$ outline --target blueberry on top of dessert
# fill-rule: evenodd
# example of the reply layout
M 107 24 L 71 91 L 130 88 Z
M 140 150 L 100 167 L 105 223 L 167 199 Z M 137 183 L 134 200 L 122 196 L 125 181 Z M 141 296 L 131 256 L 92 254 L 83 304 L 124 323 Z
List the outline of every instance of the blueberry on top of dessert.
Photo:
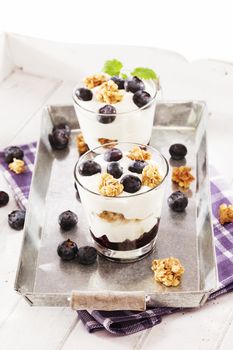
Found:
M 85 176 L 90 176 L 101 172 L 101 166 L 96 162 L 92 160 L 88 160 L 88 161 L 83 162 L 79 165 L 78 170 L 80 174 L 80 175 Z
M 69 210 L 62 212 L 59 216 L 58 222 L 62 229 L 66 231 L 71 229 L 77 225 L 78 221 L 78 216 L 73 212 Z
M 126 175 L 122 178 L 121 183 L 124 187 L 124 191 L 128 192 L 129 193 L 134 193 L 138 191 L 141 187 L 141 179 L 140 181 L 139 177 L 132 175 Z
M 111 148 L 111 149 L 105 152 L 104 155 L 104 160 L 108 162 L 117 161 L 119 161 L 122 157 L 123 155 L 120 149 L 116 148 Z
M 88 101 L 92 100 L 93 95 L 92 91 L 86 88 L 78 88 L 75 92 L 76 95 L 78 99 L 84 101 Z
M 22 160 L 24 156 L 24 153 L 22 149 L 17 146 L 9 146 L 5 151 L 4 158 L 5 156 L 5 162 L 8 164 L 13 162 L 14 158 Z
M 188 204 L 188 199 L 186 195 L 180 191 L 177 191 L 173 193 L 168 197 L 168 204 L 171 209 L 176 212 L 180 212 L 184 211 Z
M 119 89 L 124 89 L 124 85 L 125 81 L 124 79 L 118 76 L 114 76 L 110 78 L 112 79 L 110 80 L 114 81 L 115 85 L 116 83 Z
M 0 191 L 0 207 L 2 207 L 8 204 L 9 200 L 9 195 L 4 191 Z
M 85 265 L 90 265 L 94 263 L 96 261 L 97 257 L 97 252 L 95 248 L 91 246 L 82 246 L 84 247 L 80 247 L 77 254 L 77 260 L 80 264 Z
M 107 124 L 111 123 L 115 120 L 116 116 L 113 114 L 116 114 L 116 108 L 114 106 L 110 105 L 106 105 L 102 107 L 99 110 L 100 115 L 97 115 L 97 119 L 100 123 Z
M 131 92 L 134 93 L 138 91 L 139 90 L 143 90 L 145 89 L 145 85 L 143 81 L 137 77 L 135 76 L 131 77 L 130 77 L 125 80 L 124 87 L 127 92 Z
M 77 244 L 69 239 L 67 239 L 58 245 L 57 249 L 57 253 L 62 260 L 67 260 L 65 261 L 73 260 L 76 256 L 78 252 L 78 249 Z
M 13 210 L 8 216 L 8 222 L 10 227 L 16 230 L 21 230 L 23 228 L 25 220 L 25 214 L 26 214 L 25 210 Z
M 113 176 L 113 177 L 117 179 L 121 177 L 123 173 L 123 169 L 118 162 L 112 162 L 107 165 L 107 173 L 108 173 Z
M 148 92 L 141 90 L 140 90 L 135 93 L 134 92 L 133 99 L 134 103 L 140 108 L 146 105 L 152 100 L 151 96 Z
M 148 163 L 142 160 L 136 160 L 132 162 L 129 166 L 128 170 L 135 173 L 141 174 L 143 170 L 148 164 Z
M 178 144 L 174 144 L 170 146 L 169 151 L 170 154 L 172 159 L 176 160 L 180 160 L 184 158 L 185 157 L 187 153 L 187 149 L 185 145 L 177 143 Z

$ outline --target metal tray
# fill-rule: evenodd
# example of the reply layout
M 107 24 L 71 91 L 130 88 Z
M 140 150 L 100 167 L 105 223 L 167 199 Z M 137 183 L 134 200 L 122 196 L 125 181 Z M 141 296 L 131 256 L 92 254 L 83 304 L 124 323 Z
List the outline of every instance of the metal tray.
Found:
M 158 103 L 151 141 L 151 145 L 156 147 L 169 159 L 168 149 L 170 145 L 177 142 L 184 143 L 188 149 L 186 160 L 187 165 L 191 166 L 196 179 L 187 193 L 189 197 L 189 205 L 185 213 L 173 213 L 167 206 L 166 198 L 177 188 L 172 182 L 170 172 L 166 190 L 156 248 L 149 256 L 139 262 L 124 264 L 110 262 L 99 256 L 94 266 L 82 266 L 73 261 L 68 263 L 60 260 L 56 252 L 57 245 L 63 240 L 69 238 L 74 239 L 80 246 L 91 242 L 87 224 L 81 204 L 77 199 L 74 187 L 73 169 L 78 157 L 75 141 L 76 134 L 80 132 L 78 122 L 72 106 L 49 106 L 44 109 L 40 136 L 25 225 L 22 249 L 15 285 L 15 289 L 27 299 L 31 305 L 52 306 L 69 306 L 70 300 L 76 309 L 88 308 L 97 309 L 143 309 L 147 306 L 196 307 L 204 304 L 210 294 L 216 287 L 217 279 L 212 227 L 206 145 L 206 124 L 207 110 L 204 102 L 199 101 Z M 155 258 L 163 258 L 173 256 L 181 260 L 185 270 L 180 286 L 168 288 L 154 282 L 150 262 Z M 72 128 L 70 147 L 65 151 L 52 151 L 48 141 L 48 135 L 54 125 L 66 121 Z M 78 212 L 79 220 L 78 228 L 65 234 L 61 232 L 57 221 L 59 213 L 68 209 Z M 170 166 L 179 166 L 180 162 L 169 160 Z

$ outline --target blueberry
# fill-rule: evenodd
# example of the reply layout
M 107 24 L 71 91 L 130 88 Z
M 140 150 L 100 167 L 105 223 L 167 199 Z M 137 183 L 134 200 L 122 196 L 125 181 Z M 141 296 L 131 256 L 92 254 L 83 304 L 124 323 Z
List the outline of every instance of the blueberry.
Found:
M 124 187 L 124 191 L 125 191 L 129 193 L 134 193 L 138 191 L 141 187 L 141 179 L 140 181 L 139 177 L 132 175 L 126 175 L 122 178 L 121 183 Z
M 2 191 L 0 191 L 0 207 L 2 207 L 8 204 L 9 200 L 9 196 L 6 192 Z
M 5 156 L 5 162 L 9 164 L 9 163 L 13 162 L 13 160 L 14 158 L 19 159 L 23 159 L 24 155 L 24 154 L 23 150 L 16 146 L 9 146 L 5 151 L 4 158 Z
M 140 90 L 135 93 L 134 93 L 133 97 L 133 101 L 137 107 L 138 106 L 140 108 L 148 104 L 151 100 L 151 96 L 148 92 Z
M 57 252 L 59 256 L 62 260 L 67 260 L 65 261 L 73 260 L 76 256 L 78 252 L 78 248 L 75 242 L 74 242 L 69 239 L 65 240 L 67 241 L 64 241 L 58 245 L 57 250 Z
M 147 162 L 139 160 L 135 160 L 137 161 L 134 161 L 129 165 L 128 170 L 135 173 L 141 174 L 144 168 L 147 164 Z
M 123 169 L 118 162 L 112 162 L 108 164 L 107 169 L 107 173 L 111 174 L 113 177 L 117 179 L 121 177 L 123 173 Z
M 131 77 L 130 77 L 125 80 L 124 87 L 127 92 L 131 92 L 134 93 L 138 91 L 139 90 L 144 90 L 145 88 L 145 86 L 142 80 L 135 76 Z
M 88 101 L 92 100 L 93 95 L 92 91 L 86 88 L 78 88 L 75 92 L 75 96 L 76 94 L 77 98 L 83 101 Z
M 77 261 L 81 264 L 86 265 L 90 265 L 94 263 L 96 261 L 97 257 L 97 252 L 95 248 L 91 246 L 84 246 L 80 248 L 79 248 L 77 256 Z
M 67 130 L 61 129 L 56 129 L 48 136 L 50 144 L 52 148 L 58 150 L 62 150 L 66 148 L 68 144 L 69 140 L 69 136 L 66 131 Z
M 71 131 L 70 127 L 66 124 L 62 123 L 59 124 L 54 126 L 52 132 L 52 133 L 56 131 L 54 130 L 64 130 L 67 134 L 69 137 L 71 133 Z
M 102 115 L 97 115 L 97 119 L 100 123 L 107 124 L 111 123 L 115 120 L 116 116 L 115 117 L 116 112 L 116 108 L 114 106 L 110 105 L 105 105 L 99 109 L 99 113 Z
M 118 87 L 118 89 L 124 89 L 124 85 L 125 81 L 124 79 L 118 76 L 114 76 L 110 78 L 113 82 L 114 80 L 115 85 L 116 83 Z
M 105 152 L 104 155 L 104 160 L 108 162 L 117 161 L 121 159 L 122 157 L 122 153 L 120 149 L 115 148 L 111 148 L 111 149 Z
M 91 176 L 93 175 L 101 172 L 101 166 L 96 162 L 92 160 L 88 160 L 88 161 L 83 162 L 79 165 L 78 170 L 80 175 L 85 176 Z
M 184 211 L 188 204 L 188 199 L 185 194 L 180 191 L 177 191 L 173 193 L 168 197 L 168 205 L 172 210 L 176 212 L 180 212 Z
M 62 212 L 59 216 L 58 222 L 62 229 L 66 231 L 71 229 L 76 226 L 78 222 L 78 218 L 76 214 L 73 212 L 69 210 Z
M 180 160 L 184 158 L 186 156 L 187 152 L 187 148 L 182 144 L 176 143 L 178 144 L 174 144 L 170 146 L 169 151 L 170 154 L 172 159 L 176 160 Z
M 16 211 L 12 211 L 8 216 L 8 222 L 10 227 L 16 230 L 21 230 L 24 226 L 25 218 L 25 214 L 26 214 L 25 210 L 14 210 Z

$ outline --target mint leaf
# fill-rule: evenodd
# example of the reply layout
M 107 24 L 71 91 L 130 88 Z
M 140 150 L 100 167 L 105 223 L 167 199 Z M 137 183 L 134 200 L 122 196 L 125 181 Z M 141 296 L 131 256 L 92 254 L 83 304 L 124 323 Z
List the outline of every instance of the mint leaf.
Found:
M 138 67 L 134 69 L 131 73 L 131 75 L 136 76 L 139 78 L 144 79 L 153 79 L 157 80 L 158 78 L 155 72 L 154 71 L 154 70 L 148 68 Z
M 110 75 L 111 76 L 119 75 L 121 70 L 123 66 L 123 65 L 120 61 L 116 59 L 111 59 L 113 60 L 108 60 L 106 61 L 102 70 L 104 72 Z
M 127 74 L 123 73 L 120 73 L 121 78 L 123 79 L 127 79 L 128 78 Z

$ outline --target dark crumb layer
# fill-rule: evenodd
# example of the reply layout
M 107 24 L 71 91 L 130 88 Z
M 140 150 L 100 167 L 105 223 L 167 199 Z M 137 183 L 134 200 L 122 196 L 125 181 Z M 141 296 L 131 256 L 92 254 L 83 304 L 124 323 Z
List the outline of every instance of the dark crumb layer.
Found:
M 104 235 L 100 237 L 95 237 L 93 233 L 90 231 L 93 238 L 97 243 L 106 248 L 118 251 L 125 251 L 137 249 L 142 247 L 150 243 L 156 236 L 158 231 L 159 221 L 159 219 L 157 223 L 149 232 L 142 233 L 144 234 L 137 239 L 132 241 L 128 239 L 122 242 L 110 242 L 107 237 L 108 236 Z

